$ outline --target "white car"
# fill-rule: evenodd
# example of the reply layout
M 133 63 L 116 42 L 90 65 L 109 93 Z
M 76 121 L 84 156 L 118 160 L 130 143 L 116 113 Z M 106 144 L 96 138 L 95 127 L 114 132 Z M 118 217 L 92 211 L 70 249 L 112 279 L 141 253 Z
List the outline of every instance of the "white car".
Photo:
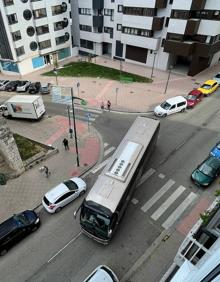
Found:
M 65 206 L 72 201 L 86 192 L 86 184 L 81 178 L 75 177 L 70 179 L 69 179 L 58 185 L 49 191 L 45 194 L 42 200 L 43 207 L 50 213 L 60 212 L 61 208 Z
M 17 87 L 16 91 L 19 92 L 26 92 L 28 90 L 29 86 L 31 83 L 30 81 L 19 81 Z
M 159 117 L 165 117 L 168 115 L 170 115 L 179 112 L 183 112 L 186 110 L 187 106 L 187 101 L 184 97 L 180 96 L 176 96 L 168 99 L 161 104 L 155 107 L 154 112 L 155 115 Z
M 113 271 L 108 267 L 104 265 L 101 265 L 97 267 L 83 282 L 119 282 L 118 278 L 117 277 Z
M 220 86 L 220 73 L 217 73 L 213 78 L 213 80 L 217 81 Z

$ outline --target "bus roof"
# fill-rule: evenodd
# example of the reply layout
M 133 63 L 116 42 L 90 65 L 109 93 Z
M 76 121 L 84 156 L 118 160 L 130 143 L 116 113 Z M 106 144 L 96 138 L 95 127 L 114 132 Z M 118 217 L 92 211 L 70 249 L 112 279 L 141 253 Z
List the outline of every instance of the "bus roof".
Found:
M 103 171 L 99 176 L 86 198 L 86 201 L 92 201 L 103 206 L 107 208 L 112 212 L 114 212 L 130 181 L 143 155 L 155 132 L 159 126 L 160 122 L 157 120 L 144 117 L 137 117 L 133 124 L 130 128 L 118 147 L 109 162 L 106 166 Z

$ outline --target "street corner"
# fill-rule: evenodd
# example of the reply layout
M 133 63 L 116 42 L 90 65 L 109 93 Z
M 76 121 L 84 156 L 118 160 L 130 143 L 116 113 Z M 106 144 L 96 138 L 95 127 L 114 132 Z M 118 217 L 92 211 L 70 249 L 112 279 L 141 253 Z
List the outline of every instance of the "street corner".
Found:
M 210 199 L 206 198 L 201 198 L 199 201 L 189 214 L 184 218 L 183 219 L 179 225 L 177 225 L 176 230 L 180 233 L 186 236 L 191 229 L 193 225 L 197 222 L 200 217 L 200 214 L 207 210 L 208 208 L 211 204 L 212 203 Z

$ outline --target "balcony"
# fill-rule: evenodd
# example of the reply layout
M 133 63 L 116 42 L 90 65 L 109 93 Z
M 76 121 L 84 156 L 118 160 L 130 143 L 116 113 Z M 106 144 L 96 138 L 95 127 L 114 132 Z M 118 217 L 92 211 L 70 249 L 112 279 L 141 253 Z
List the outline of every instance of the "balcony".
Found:
M 189 19 L 191 20 L 187 20 L 187 22 L 185 30 L 185 35 L 192 35 L 197 34 L 199 28 L 200 20 L 198 19 Z
M 122 33 L 121 36 L 121 43 L 127 44 L 128 45 L 135 46 L 147 49 L 156 50 L 158 49 L 160 43 L 160 39 L 155 38 L 151 37 L 147 37 L 141 36 L 131 35 Z
M 155 17 L 153 18 L 152 29 L 154 31 L 158 31 L 162 30 L 164 21 L 164 17 Z
M 92 3 L 92 9 L 102 10 L 104 7 L 104 1 L 102 0 L 93 0 Z
M 170 53 L 175 55 L 184 56 L 190 56 L 194 51 L 194 43 L 193 41 L 187 42 L 186 41 L 184 42 L 173 40 L 165 40 L 164 45 L 164 52 Z
M 220 41 L 219 41 L 214 44 L 209 44 L 196 42 L 195 45 L 195 52 L 197 56 L 201 56 L 202 57 L 207 58 L 214 54 L 214 53 L 219 52 L 220 48 Z
M 93 16 L 93 27 L 103 27 L 103 16 L 101 15 L 97 15 L 99 16 Z

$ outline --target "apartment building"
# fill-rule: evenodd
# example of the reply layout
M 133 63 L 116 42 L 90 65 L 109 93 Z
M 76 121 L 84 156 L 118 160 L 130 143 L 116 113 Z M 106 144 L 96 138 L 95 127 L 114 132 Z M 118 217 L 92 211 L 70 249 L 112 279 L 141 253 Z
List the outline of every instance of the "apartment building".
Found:
M 193 76 L 204 69 L 218 62 L 220 57 L 220 1 L 212 0 L 133 0 L 77 0 L 72 2 L 73 18 L 73 44 L 79 48 L 79 52 L 102 56 L 107 55 L 113 58 L 139 64 L 145 65 L 149 67 L 153 66 L 159 69 L 166 70 L 172 67 L 184 67 L 186 73 Z
M 71 38 L 71 10 L 70 3 L 65 0 L 56 0 L 52 1 L 46 0 L 0 0 L 0 70 L 5 73 L 16 74 L 18 73 L 22 75 L 43 67 L 48 64 L 56 65 L 56 62 L 72 55 Z

